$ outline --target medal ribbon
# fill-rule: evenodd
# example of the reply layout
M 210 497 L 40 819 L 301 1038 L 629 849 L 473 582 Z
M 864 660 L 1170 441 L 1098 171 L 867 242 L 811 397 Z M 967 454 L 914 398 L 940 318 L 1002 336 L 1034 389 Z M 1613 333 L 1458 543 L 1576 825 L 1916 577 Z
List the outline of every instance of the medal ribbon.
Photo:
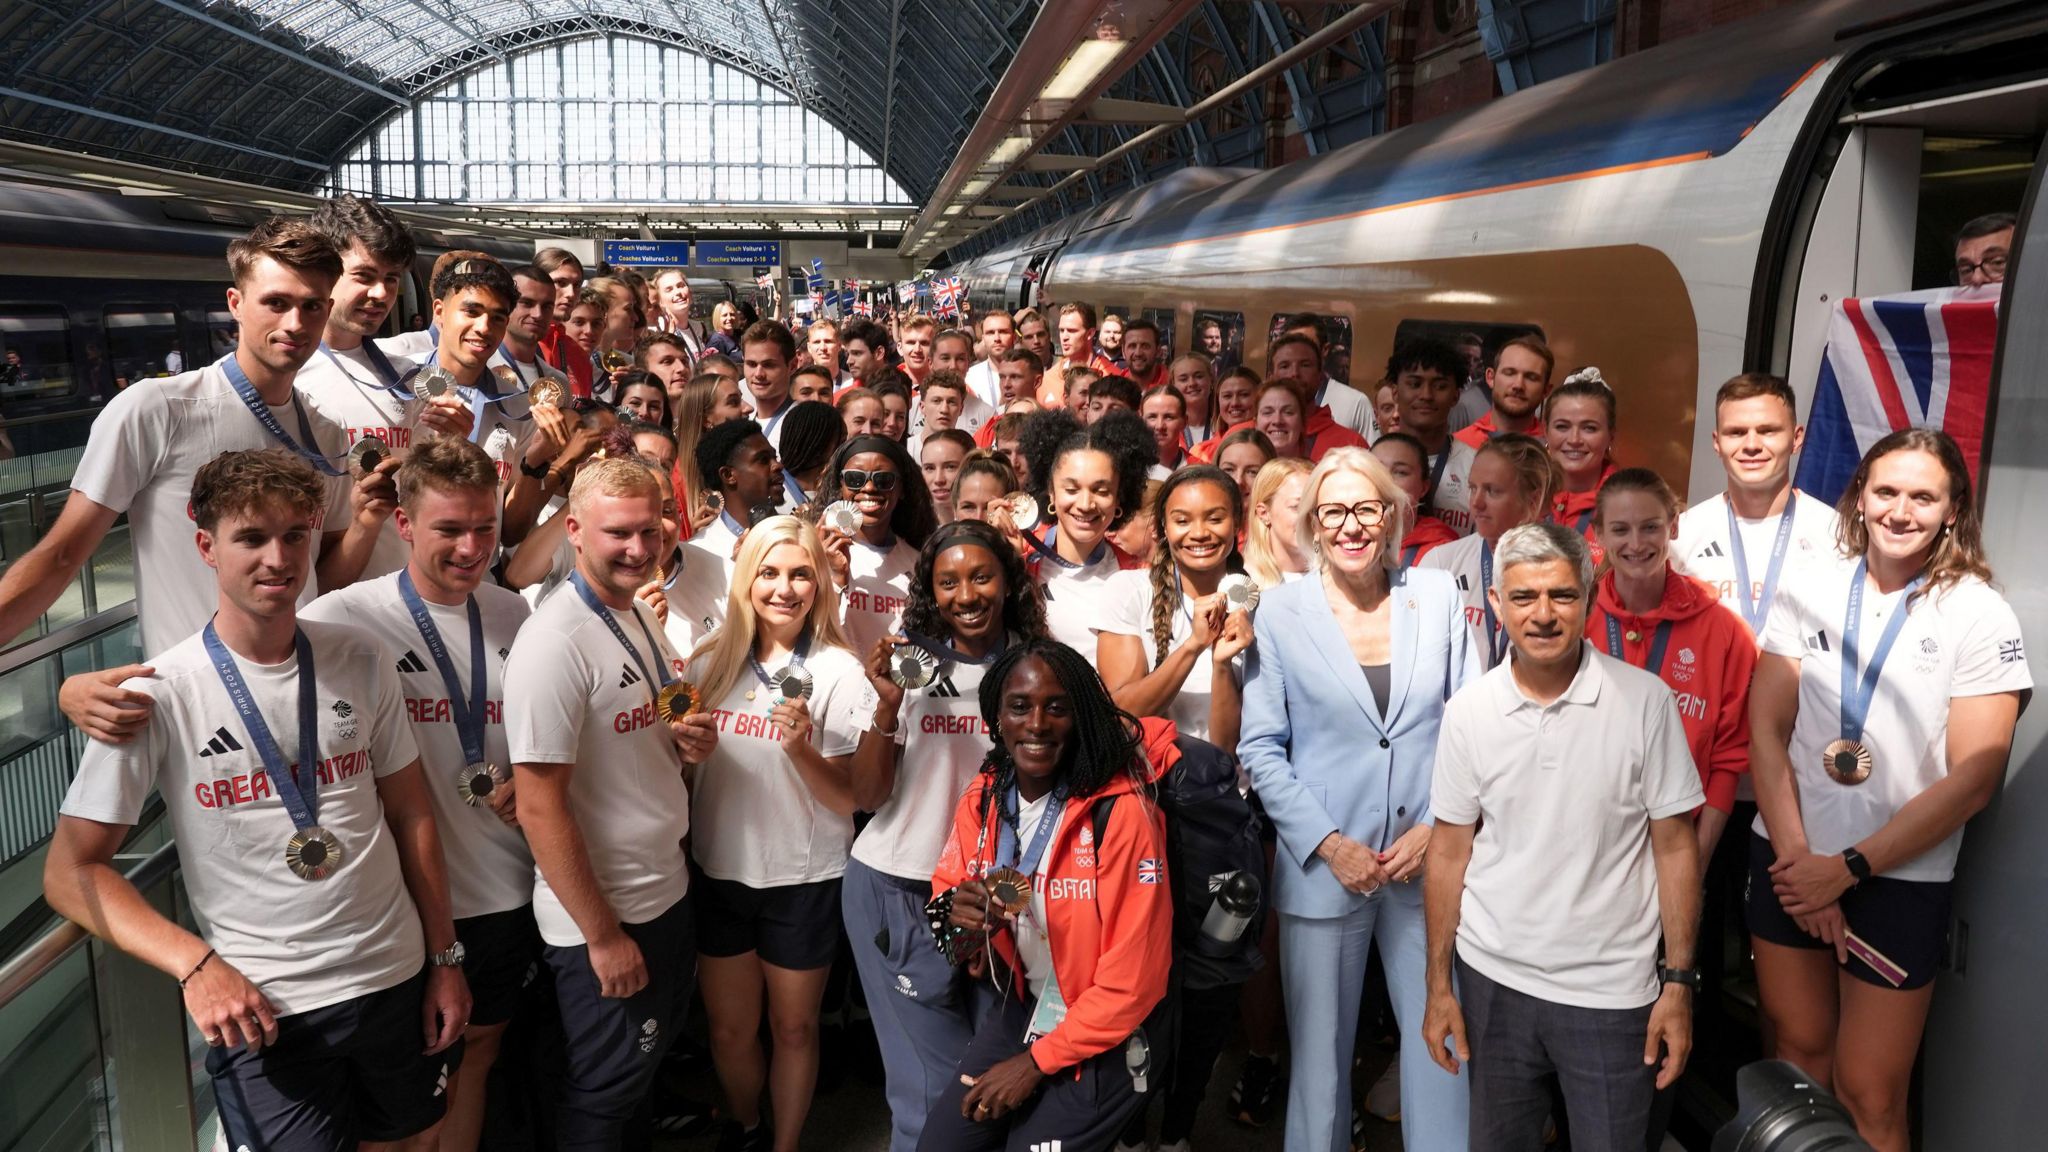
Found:
M 1449 457 L 1452 453 L 1455 443 L 1455 439 L 1447 439 L 1442 452 L 1438 454 L 1435 462 L 1431 467 L 1431 474 L 1423 505 L 1423 511 L 1433 510 L 1439 484 L 1446 471 Z
M 219 362 L 239 397 L 251 413 L 271 436 L 283 445 L 312 464 L 315 469 L 329 477 L 340 477 L 345 473 L 328 458 L 318 452 L 313 431 L 298 394 L 294 389 L 291 402 L 299 424 L 304 443 L 294 439 L 280 424 L 236 359 L 236 354 L 231 352 Z
M 1044 809 L 1034 827 L 1031 840 L 1024 848 L 1020 858 L 1018 839 L 1019 831 L 1014 822 L 1020 811 L 1018 791 L 1014 783 L 1004 797 L 1004 818 L 998 820 L 998 834 L 996 859 L 1000 867 L 1005 861 L 1027 877 L 1035 878 L 1050 840 L 1052 831 L 1067 797 L 1067 784 L 1063 780 L 1050 794 Z
M 1486 628 L 1486 642 L 1491 664 L 1498 664 L 1506 652 L 1507 644 L 1488 593 L 1492 587 L 1493 565 L 1493 547 L 1482 540 L 1481 562 L 1482 586 L 1481 594 Z
M 487 696 L 487 678 L 483 629 L 480 608 L 474 595 L 466 598 L 471 657 L 470 691 L 465 699 L 455 667 L 437 627 L 408 570 L 401 570 L 398 579 L 400 593 L 441 675 L 467 766 L 485 762 L 484 739 Z
M 810 502 L 810 498 L 804 493 L 800 485 L 790 473 L 786 471 L 783 474 L 783 485 L 786 494 L 789 498 L 792 509 L 799 507 Z
M 1847 601 L 1842 637 L 1842 651 L 1840 677 L 1840 731 L 1842 739 L 1853 742 L 1860 741 L 1883 667 L 1909 613 L 1904 603 L 1925 579 L 1918 575 L 1893 597 L 1897 609 L 1888 621 L 1866 668 L 1858 676 L 1860 620 L 1867 568 L 1865 559 L 1858 559 Z
M 746 530 L 735 517 L 733 517 L 729 510 L 722 507 L 719 513 L 720 521 L 737 537 L 742 536 Z
M 314 655 L 304 631 L 295 629 L 296 676 L 298 693 L 298 763 L 287 765 L 277 742 L 243 678 L 232 654 L 221 640 L 211 619 L 203 632 L 203 641 L 218 677 L 242 720 L 246 731 L 297 831 L 317 827 L 319 801 L 317 708 Z M 302 767 L 308 773 L 302 789 L 297 773 Z
M 1058 554 L 1055 546 L 1057 528 L 1055 524 L 1048 527 L 1043 541 L 1031 533 L 1022 533 L 1026 543 L 1043 558 L 1050 560 L 1063 569 L 1073 571 L 1092 566 L 1100 562 L 1109 546 L 1107 537 L 1099 543 L 1096 549 L 1086 561 L 1077 563 L 1066 559 Z
M 1661 677 L 1668 643 L 1675 622 L 1666 620 L 1659 623 L 1653 634 L 1646 661 L 1641 667 L 1653 674 Z M 1607 652 L 1615 658 L 1628 662 L 1624 646 L 1624 637 L 1620 623 L 1614 615 L 1608 614 L 1606 618 Z
M 1001 656 L 1008 646 L 1008 635 L 1004 636 L 1001 642 L 992 647 L 988 655 L 980 659 L 972 658 L 944 641 L 905 629 L 903 634 L 908 641 L 943 661 L 948 661 L 960 664 L 985 667 L 990 666 Z
M 1769 608 L 1773 600 L 1792 532 L 1797 502 L 1796 494 L 1788 492 L 1786 506 L 1780 517 L 1769 557 L 1762 590 L 1754 599 L 1740 526 L 1733 504 L 1724 498 L 1727 513 L 1731 554 L 1734 563 L 1737 586 L 1738 609 L 1754 634 L 1761 635 L 1767 622 Z
M 400 387 L 401 375 L 385 354 L 377 348 L 372 340 L 365 339 L 360 347 L 366 358 L 371 361 L 372 370 L 382 383 L 371 385 L 396 394 L 402 400 L 414 399 L 410 392 Z M 343 375 L 352 380 L 357 379 L 340 355 L 323 340 L 319 346 L 319 351 L 328 358 Z
M 811 636 L 807 633 L 799 639 L 792 652 L 789 666 L 800 667 L 804 665 L 811 643 Z M 771 691 L 777 691 L 777 685 L 772 682 L 769 674 L 757 658 L 750 652 L 748 658 L 753 672 L 760 683 Z
M 650 652 L 655 655 L 656 669 L 651 673 L 645 658 L 619 625 L 612 611 L 590 587 L 579 570 L 571 573 L 570 582 L 591 611 L 601 619 L 640 669 L 651 696 L 658 696 L 658 689 L 667 687 L 672 678 L 666 665 L 660 658 L 660 649 L 637 605 L 629 609 L 645 634 Z

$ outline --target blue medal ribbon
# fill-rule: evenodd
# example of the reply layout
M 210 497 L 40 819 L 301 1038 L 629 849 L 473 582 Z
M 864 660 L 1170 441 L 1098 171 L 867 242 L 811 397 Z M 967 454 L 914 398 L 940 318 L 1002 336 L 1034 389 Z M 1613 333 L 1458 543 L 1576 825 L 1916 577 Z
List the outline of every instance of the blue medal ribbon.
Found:
M 636 605 L 629 609 L 645 635 L 649 652 L 655 656 L 656 666 L 652 673 L 639 649 L 632 644 L 610 609 L 591 588 L 579 570 L 571 573 L 570 582 L 590 610 L 601 619 L 640 669 L 651 696 L 658 696 L 659 689 L 667 687 L 672 679 L 668 667 L 660 658 L 661 650 L 644 618 Z
M 1842 636 L 1842 651 L 1840 667 L 1840 733 L 1842 739 L 1854 742 L 1860 741 L 1883 667 L 1909 613 L 1906 601 L 1924 581 L 1924 575 L 1917 576 L 1892 597 L 1896 610 L 1888 621 L 1866 667 L 1858 674 L 1862 602 L 1867 572 L 1866 560 L 1859 558 L 1847 600 Z
M 400 593 L 441 675 L 465 759 L 465 766 L 485 763 L 484 737 L 487 709 L 487 677 L 483 629 L 480 608 L 473 593 L 466 600 L 471 656 L 470 689 L 465 699 L 455 667 L 436 625 L 408 570 L 401 570 L 398 579 Z
M 295 630 L 298 731 L 298 762 L 287 765 L 277 742 L 243 678 L 233 656 L 221 640 L 211 619 L 203 632 L 203 642 L 220 681 L 241 718 L 250 741 L 296 829 L 301 831 L 318 826 L 319 786 L 318 719 L 314 656 L 310 642 L 302 630 Z M 297 775 L 302 769 L 307 773 L 303 785 Z
M 1738 609 L 1754 634 L 1761 635 L 1766 625 L 1792 532 L 1797 504 L 1797 493 L 1788 492 L 1786 506 L 1780 517 L 1769 557 L 1762 590 L 1754 598 L 1740 525 L 1733 504 L 1724 498 L 1728 521 L 1731 555 L 1734 563 L 1737 587 Z
M 763 435 L 773 443 L 776 430 L 789 411 L 794 405 L 786 399 L 773 416 L 761 422 Z
M 1050 560 L 1063 569 L 1074 571 L 1095 565 L 1101 561 L 1110 545 L 1106 536 L 1086 561 L 1078 562 L 1070 561 L 1059 555 L 1056 549 L 1057 524 L 1048 527 L 1043 542 L 1033 533 L 1022 533 L 1026 543 L 1043 558 Z
M 810 502 L 810 498 L 804 493 L 800 485 L 788 471 L 782 473 L 784 490 L 789 499 L 792 508 L 799 507 Z
M 1667 645 L 1675 623 L 1668 619 L 1659 623 L 1653 634 L 1646 661 L 1641 667 L 1661 678 Z M 1628 662 L 1625 651 L 1623 630 L 1617 618 L 1611 613 L 1606 615 L 1607 651 L 1612 657 Z
M 770 675 L 750 649 L 748 658 L 753 673 L 762 686 L 772 691 L 776 691 L 778 686 L 772 681 Z M 799 668 L 804 665 L 811 643 L 811 637 L 808 632 L 797 641 L 792 651 L 790 666 Z
M 1507 644 L 1489 595 L 1492 586 L 1493 568 L 1493 550 L 1491 545 L 1483 540 L 1480 559 L 1482 580 L 1481 596 L 1486 628 L 1486 640 L 1490 664 L 1497 665 L 1506 654 Z
M 309 462 L 316 470 L 329 477 L 342 477 L 344 472 L 332 462 L 341 457 L 329 458 L 318 453 L 316 439 L 300 398 L 294 388 L 291 404 L 298 421 L 303 442 L 296 440 L 280 424 L 237 361 L 236 354 L 231 352 L 219 362 L 239 398 L 268 433 L 281 444 Z
M 388 390 L 399 391 L 400 374 L 388 357 L 376 344 L 374 339 L 365 339 L 360 347 Z M 408 399 L 412 398 L 409 393 L 402 393 Z M 330 350 L 329 355 L 334 355 Z
M 1447 438 L 1442 452 L 1437 455 L 1435 463 L 1431 467 L 1431 474 L 1423 505 L 1423 511 L 1433 510 L 1439 484 L 1446 471 L 1449 458 L 1453 451 L 1456 442 L 1454 438 Z
M 721 507 L 719 514 L 720 521 L 725 526 L 737 537 L 744 535 L 746 530 L 728 509 Z
M 1015 824 L 1021 810 L 1019 792 L 1014 784 L 1006 791 L 1002 816 L 999 820 L 996 859 L 998 866 L 1011 866 L 1026 877 L 1036 877 L 1054 827 L 1063 808 L 1068 789 L 1066 782 L 1062 781 L 1052 790 L 1033 830 L 1031 840 L 1024 846 L 1020 857 L 1018 838 L 1020 830 Z
M 985 657 L 978 659 L 970 657 L 947 642 L 906 629 L 903 633 L 906 640 L 943 661 L 948 661 L 960 664 L 985 667 L 992 665 L 1004 652 L 1009 644 L 1007 634 L 989 652 Z

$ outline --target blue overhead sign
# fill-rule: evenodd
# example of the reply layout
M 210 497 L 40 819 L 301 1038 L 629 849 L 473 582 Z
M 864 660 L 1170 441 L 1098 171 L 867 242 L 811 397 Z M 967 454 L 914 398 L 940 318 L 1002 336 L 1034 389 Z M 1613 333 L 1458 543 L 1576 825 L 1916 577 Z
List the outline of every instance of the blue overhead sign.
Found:
M 604 240 L 602 256 L 605 263 L 614 265 L 643 266 L 647 265 L 680 266 L 690 264 L 690 242 L 685 240 Z
M 696 264 L 702 266 L 780 266 L 783 261 L 783 244 L 779 241 L 698 241 L 696 245 Z

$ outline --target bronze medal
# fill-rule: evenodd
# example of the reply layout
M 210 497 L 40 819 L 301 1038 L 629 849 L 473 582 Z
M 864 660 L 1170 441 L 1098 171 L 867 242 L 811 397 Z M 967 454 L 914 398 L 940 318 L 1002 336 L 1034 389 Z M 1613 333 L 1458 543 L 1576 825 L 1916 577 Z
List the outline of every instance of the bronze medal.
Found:
M 1874 767 L 1873 757 L 1867 747 L 1859 741 L 1839 739 L 1827 745 L 1823 752 L 1823 766 L 1828 775 L 1838 783 L 1850 786 L 1859 785 L 1868 779 Z
M 560 380 L 550 377 L 541 377 L 527 391 L 529 406 L 536 408 L 558 408 L 567 396 L 567 389 Z
M 1008 916 L 1021 915 L 1028 909 L 1032 895 L 1032 885 L 1030 879 L 1014 868 L 1004 867 L 991 871 L 985 878 L 991 901 L 999 911 Z
M 686 681 L 676 680 L 661 689 L 656 698 L 657 713 L 664 722 L 673 723 L 699 711 L 701 702 L 698 688 Z
M 294 874 L 305 880 L 316 881 L 325 879 L 338 869 L 342 861 L 343 851 L 339 841 L 327 830 L 315 825 L 297 831 L 288 842 L 284 854 L 286 864 Z
M 488 804 L 498 787 L 507 782 L 507 777 L 494 765 L 486 763 L 474 763 L 466 766 L 457 774 L 457 792 L 465 804 L 473 807 Z

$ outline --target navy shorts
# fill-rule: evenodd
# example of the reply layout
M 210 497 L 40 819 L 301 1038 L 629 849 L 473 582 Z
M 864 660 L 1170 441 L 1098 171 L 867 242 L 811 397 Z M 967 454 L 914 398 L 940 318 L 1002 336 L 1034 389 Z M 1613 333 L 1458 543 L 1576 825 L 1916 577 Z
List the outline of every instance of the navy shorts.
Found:
M 837 878 L 809 883 L 763 888 L 712 878 L 693 868 L 692 894 L 697 904 L 698 951 L 701 956 L 719 958 L 755 953 L 766 963 L 793 971 L 830 967 L 836 957 L 841 933 L 841 880 Z
M 444 1117 L 447 1085 L 461 1059 L 462 1041 L 433 1056 L 423 1055 L 422 1008 L 427 977 L 425 969 L 397 986 L 339 1003 L 278 1018 L 278 1041 L 260 1050 L 211 1048 L 206 1057 L 228 1146 L 274 1152 L 352 1152 L 361 1141 L 393 1142 L 427 1130 Z
M 1900 989 L 1916 989 L 1931 983 L 1944 957 L 1953 883 L 1902 880 L 1875 876 L 1844 892 L 1838 902 L 1851 932 L 1906 972 Z M 1806 933 L 1783 909 L 1773 891 L 1769 871 L 1776 854 L 1768 839 L 1752 833 L 1745 905 L 1749 929 L 1759 940 L 1785 947 L 1818 950 L 1832 946 Z M 1852 977 L 1881 988 L 1895 986 L 1853 952 L 1842 968 Z
M 491 1026 L 506 1023 L 513 1017 L 537 972 L 541 953 L 541 942 L 530 904 L 511 910 L 455 920 L 456 935 L 466 949 L 463 969 L 472 997 L 471 1026 Z

